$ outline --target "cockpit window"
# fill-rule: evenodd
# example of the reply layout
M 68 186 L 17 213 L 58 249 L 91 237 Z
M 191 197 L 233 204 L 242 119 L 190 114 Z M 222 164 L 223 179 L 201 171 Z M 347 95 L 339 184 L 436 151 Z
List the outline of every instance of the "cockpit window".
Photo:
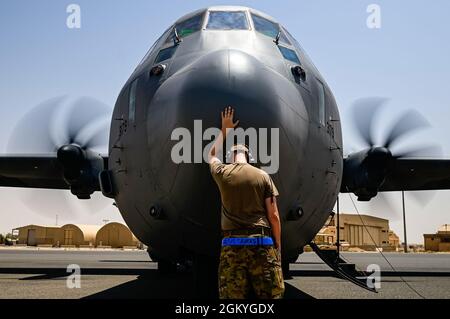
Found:
M 185 37 L 200 30 L 202 25 L 203 17 L 204 13 L 202 13 L 183 21 L 176 24 L 175 27 L 177 31 L 178 36 L 181 38 Z M 172 31 L 166 40 L 166 44 L 174 41 L 174 32 L 172 29 Z
M 302 64 L 301 63 L 295 51 L 287 48 L 286 47 L 278 46 L 278 47 L 284 58 L 295 63 L 300 64 Z
M 159 52 L 155 60 L 154 64 L 156 64 L 162 61 L 167 60 L 171 58 L 175 52 L 177 48 L 177 46 L 173 46 L 162 50 Z
M 277 23 L 275 23 L 269 20 L 259 16 L 252 13 L 251 15 L 252 17 L 255 30 L 263 34 L 272 38 L 276 38 L 276 37 L 281 30 L 280 37 L 279 41 L 290 45 L 291 44 L 284 32 Z
M 216 30 L 248 30 L 249 26 L 245 11 L 210 11 L 208 23 L 206 27 L 207 29 Z

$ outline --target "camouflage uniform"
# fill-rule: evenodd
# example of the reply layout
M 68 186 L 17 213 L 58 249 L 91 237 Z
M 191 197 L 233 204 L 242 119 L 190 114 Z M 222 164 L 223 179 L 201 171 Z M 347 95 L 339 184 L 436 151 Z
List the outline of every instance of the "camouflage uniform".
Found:
M 210 164 L 210 170 L 213 178 L 217 184 L 221 195 L 222 207 L 221 226 L 226 237 L 248 237 L 260 236 L 264 234 L 263 229 L 270 230 L 271 226 L 267 217 L 265 199 L 275 197 L 279 195 L 278 191 L 269 175 L 265 172 L 247 163 L 236 163 L 225 165 L 218 160 Z M 221 299 L 241 299 L 255 296 L 262 299 L 283 298 L 284 285 L 281 267 L 281 259 L 273 246 L 222 246 L 219 268 L 219 295 Z M 256 231 L 256 234 L 241 236 L 236 232 L 249 230 Z M 232 234 L 233 230 L 237 233 Z
M 219 295 L 221 299 L 243 299 L 248 298 L 251 289 L 257 298 L 264 299 L 282 299 L 284 292 L 284 285 L 280 257 L 274 246 L 226 246 L 222 247 L 219 268 Z

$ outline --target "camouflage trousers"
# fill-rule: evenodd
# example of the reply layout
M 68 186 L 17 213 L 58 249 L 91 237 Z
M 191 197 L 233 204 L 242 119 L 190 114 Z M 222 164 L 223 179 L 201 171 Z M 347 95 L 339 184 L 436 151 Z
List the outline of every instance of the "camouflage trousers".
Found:
M 226 246 L 222 247 L 219 268 L 219 297 L 222 299 L 242 299 L 249 298 L 252 291 L 256 298 L 265 299 L 282 299 L 284 292 L 284 284 L 282 272 L 280 256 L 273 246 Z

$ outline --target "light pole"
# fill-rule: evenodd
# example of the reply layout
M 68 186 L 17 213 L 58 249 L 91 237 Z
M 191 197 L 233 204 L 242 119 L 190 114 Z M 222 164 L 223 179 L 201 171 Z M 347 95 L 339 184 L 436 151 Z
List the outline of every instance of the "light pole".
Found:
M 338 194 L 337 201 L 337 210 L 336 233 L 337 239 L 336 243 L 337 249 L 338 258 L 339 258 L 340 248 L 340 228 L 339 219 L 340 209 L 339 196 Z
M 404 235 L 404 252 L 407 253 L 408 251 L 407 237 L 406 228 L 406 217 L 405 200 L 405 195 L 403 190 L 402 193 L 402 199 L 403 217 Z

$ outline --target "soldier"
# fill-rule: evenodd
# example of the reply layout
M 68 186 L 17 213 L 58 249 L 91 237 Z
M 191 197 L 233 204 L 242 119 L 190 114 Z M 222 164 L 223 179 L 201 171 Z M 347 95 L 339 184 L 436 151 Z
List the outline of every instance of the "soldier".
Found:
M 270 176 L 264 171 L 249 164 L 249 150 L 245 145 L 239 144 L 233 146 L 230 150 L 231 164 L 223 164 L 216 155 L 222 149 L 224 140 L 228 132 L 238 126 L 239 121 L 233 122 L 234 110 L 228 106 L 221 114 L 222 120 L 222 130 L 213 145 L 209 153 L 209 161 L 211 173 L 220 190 L 222 205 L 221 225 L 224 237 L 222 243 L 219 267 L 219 295 L 221 299 L 241 299 L 248 298 L 251 291 L 258 298 L 265 299 L 282 298 L 284 291 L 284 285 L 281 264 L 281 227 L 276 198 L 279 194 Z

